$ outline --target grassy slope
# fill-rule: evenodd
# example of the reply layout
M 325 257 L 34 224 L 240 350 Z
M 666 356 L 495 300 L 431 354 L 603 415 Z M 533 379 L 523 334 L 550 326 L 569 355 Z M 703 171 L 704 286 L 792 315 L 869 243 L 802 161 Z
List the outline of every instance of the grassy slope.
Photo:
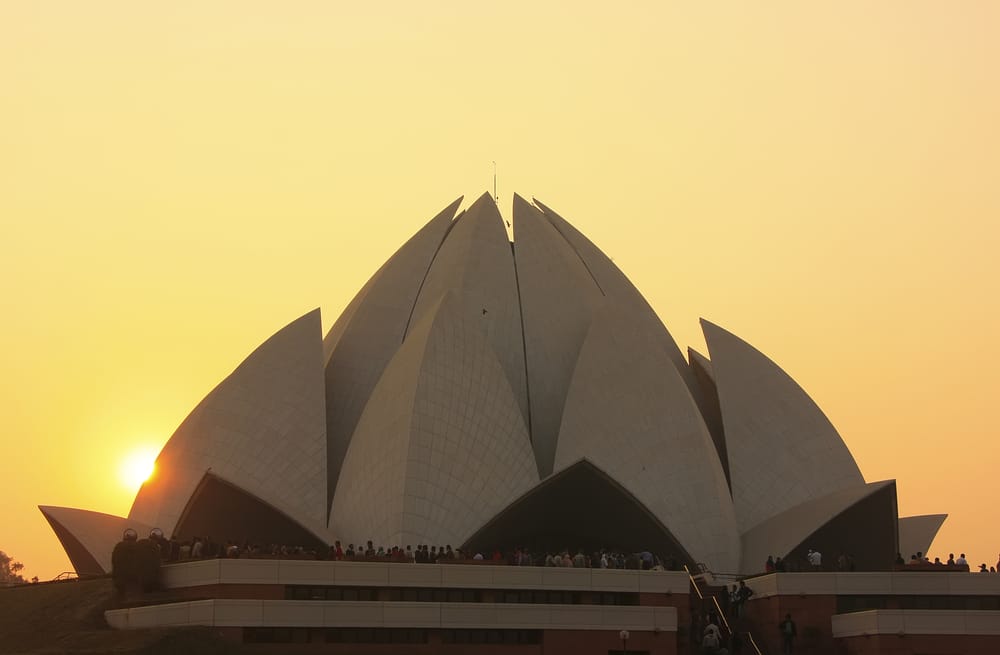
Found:
M 240 646 L 223 641 L 209 628 L 194 628 L 117 631 L 107 628 L 102 613 L 115 605 L 115 592 L 110 579 L 49 583 L 0 589 L 0 654 L 85 653 L 89 654 L 106 653 L 145 655 L 156 655 L 181 652 L 190 655 L 217 653 L 240 653 Z

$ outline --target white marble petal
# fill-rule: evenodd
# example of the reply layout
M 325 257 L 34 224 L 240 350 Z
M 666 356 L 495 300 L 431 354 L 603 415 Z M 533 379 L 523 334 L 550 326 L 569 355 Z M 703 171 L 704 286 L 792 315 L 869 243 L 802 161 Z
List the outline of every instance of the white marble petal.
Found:
M 549 207 L 534 198 L 535 203 L 576 252 L 604 294 L 622 306 L 631 308 L 633 320 L 647 322 L 650 333 L 656 335 L 654 345 L 660 348 L 668 357 L 690 391 L 696 392 L 695 380 L 677 344 L 665 326 L 640 292 L 610 258 L 572 225 Z
M 585 457 L 626 488 L 667 527 L 694 558 L 716 571 L 734 572 L 739 562 L 739 539 L 724 472 L 698 408 L 666 353 L 656 345 L 660 337 L 647 322 L 636 320 L 633 308 L 609 303 L 595 315 L 579 357 L 564 409 L 555 465 L 557 471 Z
M 115 546 L 120 542 L 126 529 L 130 528 L 136 531 L 139 538 L 145 538 L 151 533 L 152 526 L 135 520 L 103 513 L 66 507 L 39 506 L 40 510 L 56 532 L 79 575 L 97 575 L 111 572 L 112 568 L 111 556 Z M 79 544 L 65 543 L 64 536 L 59 534 L 60 528 L 73 537 Z M 88 555 L 100 567 L 100 571 L 87 570 Z
M 701 320 L 708 347 L 723 420 L 732 489 L 740 531 L 745 532 L 767 519 L 808 500 L 825 496 L 835 491 L 864 484 L 864 480 L 851 454 L 834 427 L 816 404 L 792 378 L 768 358 L 738 337 L 707 321 Z
M 523 319 L 530 404 L 530 424 L 532 439 L 540 474 L 544 476 L 552 473 L 558 435 L 566 395 L 576 362 L 594 311 L 603 302 L 603 295 L 576 253 L 540 211 L 515 194 L 513 207 L 514 249 Z
M 346 456 L 334 500 L 330 527 L 343 543 L 371 540 L 386 545 L 460 544 L 489 519 L 538 482 L 534 458 L 520 409 L 489 339 L 475 317 L 467 316 L 459 299 L 448 293 L 417 322 L 372 394 Z
M 330 504 L 345 454 L 361 414 L 385 367 L 402 344 L 419 291 L 445 237 L 452 226 L 452 219 L 461 201 L 460 197 L 431 220 L 402 246 L 373 276 L 333 326 L 324 339 L 324 349 L 327 354 L 325 373 L 328 440 L 327 459 L 328 480 L 325 486 Z
M 157 457 L 154 474 L 140 489 L 128 517 L 159 528 L 169 537 L 196 487 L 208 471 L 268 503 L 320 537 L 326 532 L 326 419 L 324 393 L 322 337 L 318 308 L 293 322 L 264 342 L 204 399 L 181 424 Z
M 490 194 L 484 194 L 472 204 L 456 222 L 443 243 L 427 276 L 414 309 L 413 320 L 418 320 L 432 310 L 443 295 L 449 292 L 453 294 L 464 317 L 481 327 L 501 364 L 526 423 L 528 415 L 528 402 L 521 316 L 512 248 L 502 219 Z
M 920 552 L 926 555 L 929 551 L 935 537 L 948 516 L 947 514 L 931 514 L 905 517 L 899 518 L 899 544 L 900 552 L 906 560 L 912 555 Z
M 846 510 L 895 482 L 890 480 L 858 485 L 806 501 L 764 521 L 742 535 L 743 554 L 741 571 L 748 574 L 760 572 L 768 556 L 776 554 L 782 557 L 797 547 L 814 532 Z

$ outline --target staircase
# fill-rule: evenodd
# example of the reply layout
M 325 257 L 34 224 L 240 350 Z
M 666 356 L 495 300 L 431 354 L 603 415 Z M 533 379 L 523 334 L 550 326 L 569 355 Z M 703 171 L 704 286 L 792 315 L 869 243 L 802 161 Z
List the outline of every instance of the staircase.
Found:
M 695 576 L 686 565 L 684 570 L 688 573 L 693 593 L 692 606 L 701 616 L 712 615 L 717 616 L 720 629 L 722 646 L 730 653 L 749 653 L 753 655 L 765 655 L 753 636 L 749 619 L 734 617 L 722 608 L 730 609 L 728 583 L 712 585 L 706 582 L 706 573 L 704 569 Z M 698 634 L 690 634 L 691 653 L 701 653 L 700 640 L 705 626 L 703 622 L 692 617 L 692 626 L 697 627 Z M 719 577 L 713 576 L 711 580 L 716 581 Z M 723 600 L 720 604 L 720 596 Z

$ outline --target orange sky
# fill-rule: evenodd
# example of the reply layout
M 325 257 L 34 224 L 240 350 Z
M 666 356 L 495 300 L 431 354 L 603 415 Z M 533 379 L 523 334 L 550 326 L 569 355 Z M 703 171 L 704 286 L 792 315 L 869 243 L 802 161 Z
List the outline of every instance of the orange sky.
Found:
M 125 515 L 135 491 L 120 480 L 119 465 L 134 449 L 158 448 L 200 399 L 271 333 L 313 307 L 322 306 L 325 328 L 394 249 L 457 195 L 476 196 L 492 186 L 492 160 L 498 161 L 501 210 L 509 217 L 511 192 L 537 197 L 573 222 L 615 260 L 655 307 L 680 345 L 705 350 L 696 319 L 702 315 L 752 342 L 800 382 L 836 424 L 868 480 L 897 478 L 900 514 L 950 512 L 931 554 L 965 551 L 973 562 L 995 563 L 1000 544 L 993 497 L 1000 453 L 994 415 L 1000 384 L 1000 257 L 1000 4 L 993 2 L 668 3 L 410 2 L 352 3 L 160 2 L 90 1 L 0 3 L 0 406 L 6 455 L 0 463 L 0 548 L 26 564 L 28 574 L 50 579 L 70 566 L 36 504 L 68 505 Z

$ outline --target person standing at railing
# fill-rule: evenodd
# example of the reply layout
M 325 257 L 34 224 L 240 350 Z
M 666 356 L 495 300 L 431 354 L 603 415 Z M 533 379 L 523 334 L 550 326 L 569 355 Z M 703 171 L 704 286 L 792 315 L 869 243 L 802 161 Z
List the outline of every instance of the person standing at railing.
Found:
M 734 592 L 735 614 L 736 617 L 742 617 L 745 610 L 745 604 L 754 593 L 752 589 L 745 584 L 745 581 L 741 580 L 738 587 L 736 587 Z

